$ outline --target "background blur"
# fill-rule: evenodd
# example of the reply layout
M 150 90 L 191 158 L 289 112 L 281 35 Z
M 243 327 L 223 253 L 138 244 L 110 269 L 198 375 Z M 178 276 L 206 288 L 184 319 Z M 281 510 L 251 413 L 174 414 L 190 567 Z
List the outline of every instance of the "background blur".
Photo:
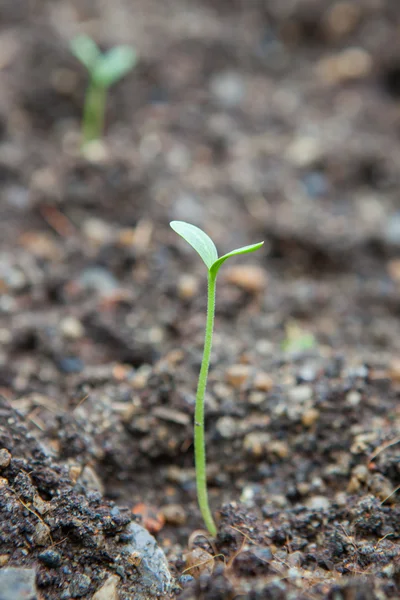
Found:
M 268 286 L 262 302 L 266 336 L 284 342 L 286 323 L 291 319 L 303 319 L 323 343 L 339 347 L 398 348 L 398 287 L 400 280 L 399 144 L 400 118 L 400 10 L 397 0 L 218 0 L 114 0 L 1 1 L 0 9 L 0 244 L 2 251 L 0 312 L 5 315 L 34 310 L 48 306 L 70 306 L 89 288 L 104 296 L 115 291 L 139 295 L 117 323 L 119 329 L 137 321 L 146 331 L 138 336 L 153 344 L 169 338 L 177 309 L 167 308 L 169 288 L 177 279 L 188 299 L 197 297 L 197 279 L 180 279 L 173 269 L 203 273 L 197 259 L 178 242 L 167 226 L 170 219 L 188 220 L 206 229 L 222 250 L 265 239 L 265 252 L 251 258 L 265 273 L 249 285 L 265 291 L 264 275 L 268 272 Z M 79 153 L 79 136 L 87 74 L 69 50 L 69 40 L 82 31 L 92 36 L 104 50 L 122 42 L 133 45 L 140 56 L 137 67 L 109 91 L 105 137 L 85 160 Z M 151 295 L 151 306 L 146 327 L 139 308 L 148 309 Z M 225 311 L 232 323 L 238 316 L 233 307 Z M 176 249 L 187 258 L 174 261 Z

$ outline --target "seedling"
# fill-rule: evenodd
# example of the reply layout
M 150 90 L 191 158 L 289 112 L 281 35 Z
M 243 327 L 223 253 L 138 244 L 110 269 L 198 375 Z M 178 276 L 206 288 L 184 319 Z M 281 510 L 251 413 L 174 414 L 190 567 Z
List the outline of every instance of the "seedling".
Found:
M 208 270 L 208 292 L 207 313 L 203 356 L 199 376 L 196 397 L 194 428 L 194 445 L 196 480 L 198 503 L 205 524 L 210 534 L 215 537 L 217 530 L 209 507 L 206 476 L 206 461 L 204 427 L 204 402 L 212 345 L 212 339 L 214 323 L 216 282 L 217 275 L 221 266 L 228 258 L 252 252 L 259 249 L 264 242 L 239 248 L 219 257 L 214 243 L 208 235 L 196 226 L 180 221 L 171 221 L 170 227 L 194 248 L 203 260 Z
M 103 132 L 107 92 L 108 88 L 119 80 L 133 68 L 137 61 L 137 55 L 133 48 L 123 45 L 114 47 L 104 54 L 102 54 L 96 43 L 89 37 L 85 35 L 80 35 L 71 40 L 71 50 L 74 55 L 87 69 L 89 73 L 89 84 L 86 92 L 82 128 L 82 147 L 94 140 L 100 139 Z

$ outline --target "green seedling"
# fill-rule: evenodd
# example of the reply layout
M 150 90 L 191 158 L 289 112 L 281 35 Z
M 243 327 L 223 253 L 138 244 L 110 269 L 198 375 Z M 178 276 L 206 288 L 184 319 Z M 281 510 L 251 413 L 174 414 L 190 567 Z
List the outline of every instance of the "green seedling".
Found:
M 102 54 L 96 43 L 89 36 L 81 34 L 74 38 L 71 42 L 71 50 L 74 55 L 87 69 L 89 73 L 89 84 L 86 92 L 82 128 L 82 147 L 94 140 L 100 139 L 103 133 L 107 92 L 108 88 L 128 73 L 135 65 L 137 61 L 137 55 L 133 48 L 123 45 L 115 47 Z
M 208 292 L 207 313 L 203 356 L 198 381 L 196 399 L 194 425 L 194 445 L 196 480 L 198 503 L 205 524 L 210 534 L 215 537 L 217 530 L 209 507 L 206 476 L 206 461 L 204 427 L 204 400 L 207 382 L 212 344 L 212 340 L 214 324 L 216 280 L 220 267 L 228 258 L 252 252 L 259 249 L 264 242 L 239 248 L 219 257 L 214 243 L 208 235 L 196 226 L 180 221 L 172 221 L 169 226 L 194 248 L 203 260 L 208 270 Z

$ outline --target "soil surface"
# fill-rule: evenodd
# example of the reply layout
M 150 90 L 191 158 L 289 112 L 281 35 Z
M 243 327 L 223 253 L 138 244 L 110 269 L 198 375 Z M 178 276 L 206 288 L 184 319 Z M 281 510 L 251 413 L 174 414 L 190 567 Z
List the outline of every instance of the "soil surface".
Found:
M 397 0 L 115 0 L 108 2 L 89 0 L 1 0 L 0 15 L 0 599 L 123 600 L 163 597 L 183 599 L 366 600 L 400 598 L 400 325 L 400 37 L 400 7 Z M 265 239 L 263 250 L 224 265 L 219 276 L 213 354 L 206 402 L 209 495 L 219 530 L 215 540 L 205 535 L 196 502 L 192 445 L 195 390 L 202 352 L 207 276 L 200 258 L 168 227 L 171 219 L 185 220 L 204 228 L 222 252 Z M 103 50 L 121 42 L 135 45 L 140 58 L 136 68 L 109 91 L 105 138 L 80 153 L 80 124 L 87 74 L 69 51 L 69 40 L 82 31 L 94 37 Z

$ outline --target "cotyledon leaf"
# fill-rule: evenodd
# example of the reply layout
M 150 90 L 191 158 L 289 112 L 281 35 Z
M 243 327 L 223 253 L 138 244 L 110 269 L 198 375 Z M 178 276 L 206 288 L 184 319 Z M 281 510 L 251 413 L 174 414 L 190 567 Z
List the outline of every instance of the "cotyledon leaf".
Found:
M 218 259 L 218 255 L 216 247 L 214 243 L 209 236 L 198 227 L 182 221 L 172 221 L 170 224 L 171 228 L 193 247 L 203 260 L 209 270 Z
M 264 242 L 260 242 L 258 243 L 242 247 L 234 250 L 226 254 L 219 258 L 215 261 L 210 269 L 214 275 L 216 275 L 220 267 L 228 258 L 236 256 L 253 252 L 257 250 L 263 246 Z

